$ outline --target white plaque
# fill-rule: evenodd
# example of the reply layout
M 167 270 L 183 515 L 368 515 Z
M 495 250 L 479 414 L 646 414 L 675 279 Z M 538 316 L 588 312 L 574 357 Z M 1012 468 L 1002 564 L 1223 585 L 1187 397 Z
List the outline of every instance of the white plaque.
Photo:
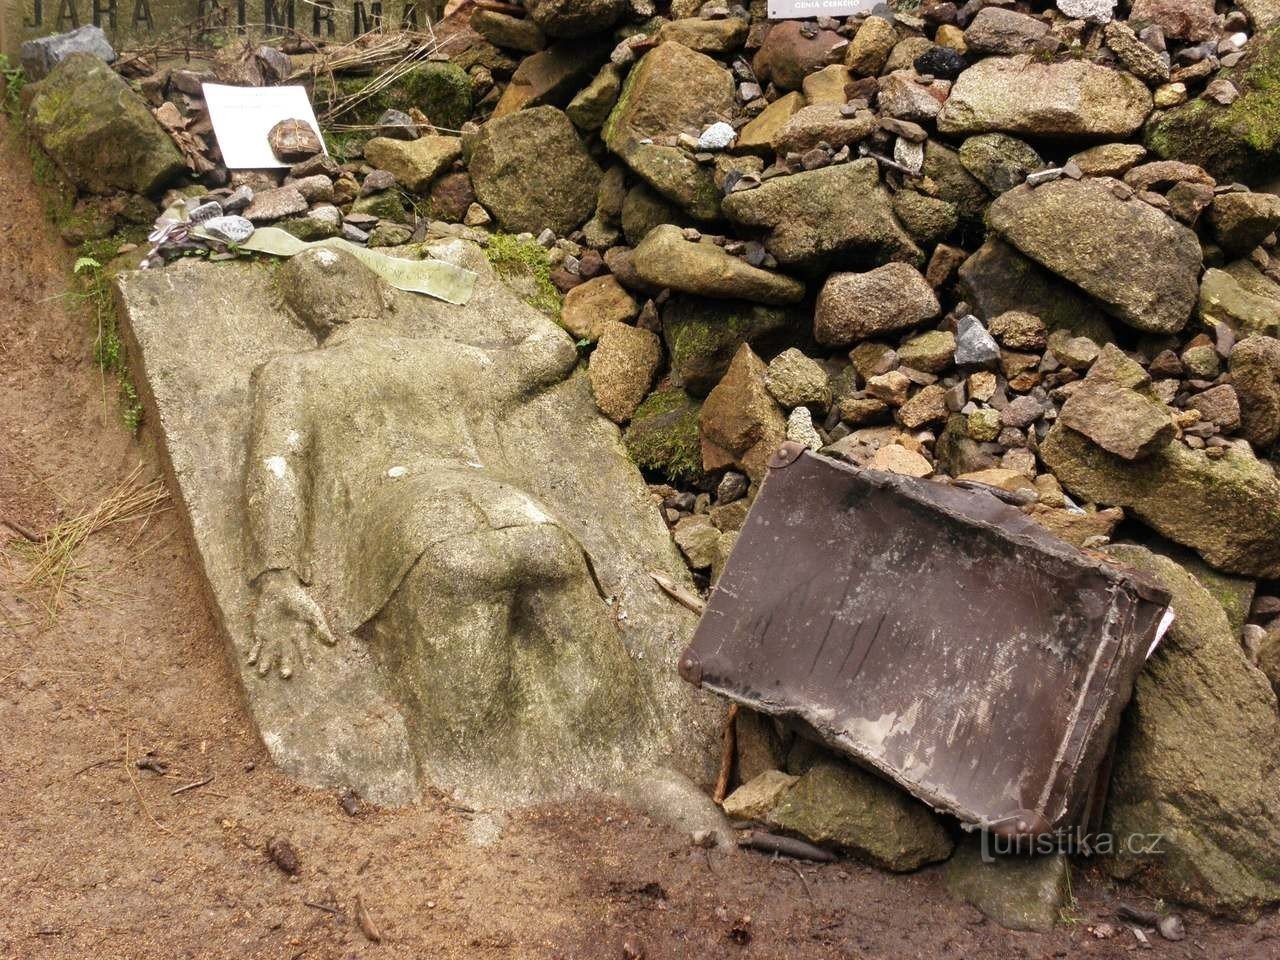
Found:
M 289 163 L 281 162 L 274 154 L 268 141 L 268 134 L 272 127 L 283 120 L 298 119 L 307 122 L 315 132 L 323 147 L 323 138 L 305 88 L 301 86 L 255 87 L 242 87 L 205 83 L 202 88 L 213 128 L 225 166 L 229 169 L 257 169 L 290 167 Z
M 868 13 L 882 0 L 768 0 L 767 12 L 769 20 L 800 19 L 810 19 L 820 17 L 828 17 L 839 18 Z

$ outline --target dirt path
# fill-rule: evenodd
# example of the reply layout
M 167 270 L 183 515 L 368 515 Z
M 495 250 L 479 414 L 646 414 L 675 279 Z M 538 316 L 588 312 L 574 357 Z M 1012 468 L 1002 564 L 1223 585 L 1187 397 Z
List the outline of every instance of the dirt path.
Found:
M 332 795 L 299 787 L 273 770 L 247 721 L 175 516 L 172 511 L 108 529 L 88 540 L 66 602 L 52 623 L 42 606 L 49 594 L 21 587 L 30 547 L 16 534 L 0 529 L 0 957 L 295 958 L 614 958 L 632 937 L 651 958 L 1013 957 L 1118 956 L 1136 947 L 1128 932 L 1098 941 L 1088 927 L 1112 914 L 1115 895 L 1096 881 L 1077 879 L 1079 920 L 1050 936 L 1007 933 L 944 895 L 938 870 L 894 878 L 853 863 L 801 868 L 744 853 L 707 855 L 671 832 L 610 803 L 592 800 L 528 812 L 504 822 L 433 798 L 407 810 L 346 813 Z M 151 434 L 134 441 L 121 427 L 112 383 L 104 381 L 90 355 L 91 331 L 79 305 L 65 297 L 70 256 L 46 224 L 21 148 L 0 128 L 0 517 L 36 533 L 95 506 L 140 463 L 147 478 L 159 475 Z M 1280 951 L 1280 925 L 1274 916 L 1253 927 L 1220 926 L 1192 918 L 1188 942 L 1156 945 L 1155 955 L 1174 957 L 1264 957 Z M 291 880 L 267 860 L 263 846 L 279 835 L 298 849 L 302 871 Z M 361 895 L 386 942 L 370 944 L 355 922 L 355 895 Z M 136 766 L 150 756 L 161 773 Z

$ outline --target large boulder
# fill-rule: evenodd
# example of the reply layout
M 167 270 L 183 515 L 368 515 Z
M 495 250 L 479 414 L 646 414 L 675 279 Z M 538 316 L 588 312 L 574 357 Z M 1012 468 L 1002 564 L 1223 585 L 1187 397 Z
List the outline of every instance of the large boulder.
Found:
M 604 173 L 591 157 L 571 122 L 561 110 L 548 106 L 526 109 L 489 121 L 481 129 L 472 146 L 469 169 L 477 197 L 507 231 L 537 233 L 546 227 L 561 235 L 570 233 L 588 219 L 595 210 L 595 194 Z
M 1280 158 L 1280 111 L 1274 107 L 1280 86 L 1280 23 L 1253 37 L 1247 48 L 1245 58 L 1235 66 L 1219 72 L 1219 77 L 1232 85 L 1240 94 L 1227 106 L 1203 95 L 1153 117 L 1144 129 L 1144 142 L 1157 156 L 1193 163 L 1205 168 L 1220 181 L 1241 180 L 1248 183 L 1258 183 L 1273 175 Z
M 735 192 L 726 197 L 721 206 L 726 217 L 740 225 L 766 229 L 765 247 L 781 264 L 811 270 L 824 270 L 865 262 L 880 263 L 890 260 L 918 261 L 922 255 L 894 215 L 891 198 L 880 182 L 877 163 L 871 158 L 770 179 L 757 188 Z
M 1265 578 L 1280 576 L 1280 482 L 1270 467 L 1236 445 L 1216 459 L 1175 439 L 1143 460 L 1129 461 L 1106 451 L 1080 433 L 1058 423 L 1039 445 L 1041 458 L 1066 489 L 1086 501 L 1124 507 L 1164 535 L 1197 551 L 1208 563 L 1225 571 Z
M 1050 139 L 1063 139 L 1073 137 L 1124 138 L 1137 131 L 1152 110 L 1152 97 L 1146 86 L 1130 73 L 1099 66 L 1084 60 L 1043 63 L 1026 54 L 1007 58 L 993 57 L 984 59 L 960 73 L 938 118 L 938 130 L 949 135 L 997 131 Z
M 1156 333 L 1176 333 L 1184 327 L 1197 301 L 1201 251 L 1196 234 L 1140 199 L 1120 200 L 1104 179 L 1080 180 L 1061 179 L 1035 188 L 1025 185 L 1006 192 L 992 203 L 988 216 L 992 229 L 1030 258 L 1073 283 L 1098 300 L 1110 314 L 1139 330 Z
M 117 280 L 122 319 L 150 423 L 157 424 L 168 480 L 185 519 L 251 715 L 273 760 L 289 774 L 317 787 L 351 789 L 375 803 L 409 802 L 429 784 L 498 807 L 567 793 L 584 786 L 610 790 L 622 776 L 670 760 L 699 782 L 714 777 L 720 711 L 677 678 L 673 665 L 697 620 L 653 587 L 650 570 L 693 584 L 614 425 L 598 414 L 571 338 L 497 279 L 479 246 L 455 240 L 430 245 L 430 256 L 477 273 L 474 292 L 464 306 L 390 289 L 334 240 L 309 250 L 270 272 L 251 264 L 194 262 L 123 275 Z M 335 642 L 330 647 L 276 622 L 294 608 L 324 615 Z M 293 644 L 292 677 L 266 670 Z M 189 322 L 193 302 L 202 306 L 200 323 Z M 284 605 L 261 606 L 267 596 L 288 600 Z
M 652 229 L 635 250 L 634 266 L 642 280 L 655 286 L 708 297 L 734 298 L 772 305 L 796 303 L 804 297 L 804 285 L 795 279 L 748 265 L 746 261 L 726 252 L 723 247 L 709 241 L 689 241 L 680 228 L 669 223 Z
M 842 761 L 830 760 L 814 764 L 779 798 L 767 815 L 767 822 L 775 828 L 800 835 L 815 843 L 830 845 L 884 869 L 900 872 L 911 871 L 949 857 L 954 847 L 951 837 L 930 809 L 894 785 L 866 771 Z
M 718 213 L 720 192 L 707 171 L 682 149 L 652 140 L 670 139 L 683 132 L 696 136 L 715 121 L 731 119 L 737 107 L 732 74 L 719 62 L 673 41 L 665 41 L 644 55 L 628 75 L 620 96 L 601 132 L 607 146 L 655 189 L 699 219 L 710 219 Z
M 1111 868 L 1118 875 L 1136 877 L 1151 893 L 1239 919 L 1254 919 L 1262 908 L 1280 900 L 1280 826 L 1274 814 L 1280 807 L 1280 718 L 1275 695 L 1263 673 L 1250 664 L 1219 603 L 1179 564 L 1136 545 L 1113 545 L 1107 551 L 1118 560 L 1154 576 L 1172 595 L 1175 620 L 1138 679 L 1118 737 L 1103 830 L 1118 840 Z
M 121 76 L 99 58 L 89 53 L 73 53 L 64 58 L 44 79 L 22 90 L 28 128 L 41 148 L 75 186 L 92 193 L 109 193 L 120 190 L 149 195 L 155 193 L 187 170 L 185 163 L 173 142 L 141 99 Z
M 536 0 L 529 4 L 532 19 L 548 37 L 574 39 L 606 30 L 617 22 L 628 8 L 627 0 Z

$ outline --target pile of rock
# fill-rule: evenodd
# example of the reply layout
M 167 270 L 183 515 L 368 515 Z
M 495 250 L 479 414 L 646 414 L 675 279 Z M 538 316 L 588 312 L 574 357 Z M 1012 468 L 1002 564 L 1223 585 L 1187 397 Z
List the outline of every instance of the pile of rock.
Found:
M 1274 780 L 1280 729 L 1271 683 L 1280 686 L 1279 600 L 1254 594 L 1257 580 L 1280 580 L 1280 485 L 1273 460 L 1280 431 L 1280 198 L 1266 187 L 1280 165 L 1280 11 L 1271 0 L 1240 0 L 1219 12 L 1210 0 L 1060 0 L 1056 3 L 928 0 L 908 12 L 881 6 L 865 17 L 769 23 L 763 8 L 686 0 L 530 0 L 525 6 L 488 4 L 451 32 L 451 63 L 430 63 L 384 102 L 357 160 L 312 156 L 283 173 L 205 171 L 170 195 L 253 224 L 276 223 L 299 236 L 398 246 L 444 231 L 520 245 L 530 296 L 580 341 L 599 409 L 618 424 L 690 566 L 709 583 L 723 564 L 771 453 L 785 437 L 869 468 L 994 485 L 1052 531 L 1081 547 L 1106 547 L 1121 520 L 1158 552 L 1117 547 L 1125 561 L 1148 567 L 1174 591 L 1187 616 L 1145 677 L 1121 740 L 1112 819 L 1146 829 L 1153 809 L 1179 824 L 1171 855 L 1141 868 L 1155 892 L 1242 917 L 1280 898 L 1280 800 Z M 32 131 L 82 190 L 157 195 L 184 172 L 178 127 L 216 164 L 193 72 L 154 72 L 130 84 L 95 59 L 71 56 L 26 93 Z M 804 797 L 809 767 L 773 757 L 772 798 Z M 233 67 L 264 83 L 290 73 L 267 47 Z M 129 152 L 107 153 L 104 134 L 127 115 Z M 947 855 L 940 842 L 919 853 L 919 863 Z M 838 844 L 879 857 L 846 836 Z

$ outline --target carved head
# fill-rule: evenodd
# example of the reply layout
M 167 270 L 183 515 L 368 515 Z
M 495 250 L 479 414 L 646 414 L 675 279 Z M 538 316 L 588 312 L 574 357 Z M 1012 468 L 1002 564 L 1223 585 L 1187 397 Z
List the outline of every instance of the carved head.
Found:
M 336 248 L 315 247 L 294 256 L 281 267 L 279 275 L 280 292 L 285 306 L 322 342 L 337 326 L 363 320 L 377 320 L 392 309 L 393 301 L 390 288 L 371 270 L 350 253 Z

